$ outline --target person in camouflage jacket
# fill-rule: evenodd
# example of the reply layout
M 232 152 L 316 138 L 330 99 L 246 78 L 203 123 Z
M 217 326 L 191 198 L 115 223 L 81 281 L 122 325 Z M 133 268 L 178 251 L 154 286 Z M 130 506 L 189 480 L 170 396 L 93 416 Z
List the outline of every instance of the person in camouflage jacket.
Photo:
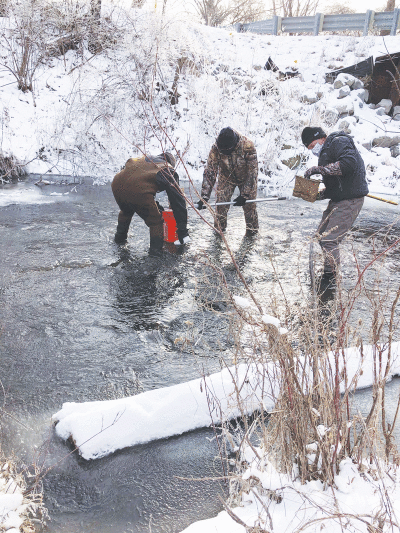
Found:
M 198 210 L 205 208 L 204 203 L 209 201 L 212 190 L 218 177 L 216 192 L 216 202 L 229 202 L 237 186 L 241 194 L 234 201 L 234 205 L 243 207 L 246 226 L 246 235 L 250 236 L 258 233 L 258 217 L 255 203 L 247 203 L 247 200 L 255 199 L 257 194 L 257 186 L 258 166 L 256 149 L 252 141 L 231 128 L 222 129 L 211 149 L 204 172 L 201 193 L 201 199 L 197 205 Z M 230 205 L 216 207 L 215 227 L 222 231 L 226 231 L 227 221 L 227 215 Z

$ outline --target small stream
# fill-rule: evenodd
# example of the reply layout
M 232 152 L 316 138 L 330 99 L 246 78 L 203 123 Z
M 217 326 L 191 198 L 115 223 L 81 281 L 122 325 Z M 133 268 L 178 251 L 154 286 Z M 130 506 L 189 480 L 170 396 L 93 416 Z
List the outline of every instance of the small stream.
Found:
M 113 399 L 198 378 L 202 373 L 219 371 L 222 359 L 229 362 L 232 341 L 229 330 L 229 314 L 202 258 L 206 256 L 223 268 L 228 283 L 240 285 L 227 253 L 210 227 L 189 211 L 192 244 L 183 250 L 167 244 L 162 257 L 148 254 L 149 231 L 140 219 L 133 219 L 127 246 L 119 247 L 113 241 L 118 211 L 109 185 L 97 186 L 90 183 L 36 187 L 33 180 L 0 189 L 0 236 L 2 244 L 0 278 L 1 374 L 3 413 L 1 424 L 2 451 L 6 455 L 13 453 L 26 464 L 49 470 L 44 479 L 45 504 L 49 512 L 48 533 L 143 533 L 176 533 L 193 522 L 214 516 L 221 510 L 226 487 L 214 479 L 222 474 L 214 432 L 209 428 L 131 448 L 96 461 L 85 462 L 54 435 L 50 418 L 65 402 Z M 244 276 L 266 309 L 279 296 L 278 275 L 288 300 L 300 304 L 299 284 L 308 289 L 308 239 L 315 229 L 325 205 L 292 200 L 287 202 L 267 202 L 258 206 L 261 230 L 259 238 L 245 239 L 242 209 L 230 209 L 227 236 Z M 399 209 L 369 200 L 359 217 L 352 241 L 343 245 L 344 286 L 351 287 L 355 279 L 353 249 L 361 263 L 368 263 L 374 243 L 382 244 L 388 225 L 392 224 L 388 241 L 398 232 Z M 399 278 L 397 251 L 371 272 L 395 288 Z M 368 301 L 361 301 L 357 310 L 368 332 Z M 400 389 L 397 379 L 387 389 L 394 406 Z M 361 406 L 367 403 L 372 391 L 358 392 Z M 212 303 L 212 309 L 203 307 L 204 293 Z

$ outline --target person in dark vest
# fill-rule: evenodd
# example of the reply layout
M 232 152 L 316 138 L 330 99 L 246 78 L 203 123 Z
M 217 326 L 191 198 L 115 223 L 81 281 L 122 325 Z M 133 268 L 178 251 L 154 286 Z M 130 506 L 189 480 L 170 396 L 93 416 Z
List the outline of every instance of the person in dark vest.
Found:
M 115 237 L 115 243 L 124 243 L 127 239 L 129 227 L 134 213 L 138 214 L 149 228 L 150 232 L 150 249 L 155 250 L 161 250 L 163 245 L 163 218 L 161 214 L 162 208 L 159 203 L 154 200 L 157 192 L 166 191 L 177 225 L 178 240 L 174 241 L 176 245 L 187 244 L 190 240 L 187 228 L 187 211 L 185 199 L 179 185 L 179 177 L 175 170 L 175 159 L 171 153 L 166 152 L 157 156 L 147 155 L 137 158 L 132 158 L 127 161 L 123 169 L 114 176 L 111 186 L 114 197 L 120 209 Z
M 325 188 L 318 193 L 318 199 L 330 199 L 329 204 L 323 214 L 317 233 L 320 237 L 320 244 L 324 254 L 324 269 L 319 288 L 320 293 L 329 288 L 331 289 L 335 287 L 340 265 L 339 245 L 355 221 L 364 203 L 364 198 L 369 192 L 366 176 L 365 165 L 351 137 L 342 131 L 328 135 L 319 127 L 307 127 L 303 129 L 301 138 L 304 145 L 318 157 L 318 166 L 314 166 L 306 170 L 304 177 L 309 178 L 313 175 L 320 174 Z
M 258 166 L 256 150 L 253 141 L 229 127 L 221 130 L 209 154 L 206 167 L 203 174 L 203 180 L 201 192 L 201 200 L 196 204 L 197 209 L 205 209 L 204 202 L 208 202 L 217 178 L 216 199 L 217 203 L 230 201 L 236 187 L 239 187 L 240 194 L 234 201 L 234 205 L 243 207 L 246 226 L 246 236 L 252 236 L 258 232 L 258 217 L 255 203 L 245 203 L 251 199 L 255 199 L 257 195 L 257 184 Z M 225 232 L 227 225 L 227 214 L 230 206 L 216 206 L 215 228 Z

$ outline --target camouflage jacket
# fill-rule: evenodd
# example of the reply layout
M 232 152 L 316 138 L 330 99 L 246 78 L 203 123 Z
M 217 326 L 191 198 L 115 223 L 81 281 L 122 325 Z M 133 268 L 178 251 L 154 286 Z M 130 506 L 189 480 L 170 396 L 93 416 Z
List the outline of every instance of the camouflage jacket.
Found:
M 221 154 L 215 142 L 209 154 L 206 167 L 203 174 L 203 179 L 201 197 L 208 201 L 218 176 L 218 189 L 222 188 L 226 182 L 236 184 L 234 185 L 244 184 L 244 191 L 243 196 L 246 198 L 257 185 L 258 165 L 256 149 L 253 142 L 244 136 L 239 134 L 239 142 L 231 154 L 227 155 Z

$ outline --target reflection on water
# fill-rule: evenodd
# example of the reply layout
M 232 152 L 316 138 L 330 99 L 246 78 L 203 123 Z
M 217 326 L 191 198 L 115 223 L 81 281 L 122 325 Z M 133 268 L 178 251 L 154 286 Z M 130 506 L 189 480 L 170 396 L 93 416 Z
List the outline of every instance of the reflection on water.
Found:
M 113 241 L 118 211 L 109 187 L 78 186 L 68 197 L 34 205 L 9 205 L 0 209 L 0 236 L 2 247 L 0 276 L 2 384 L 5 392 L 5 409 L 22 422 L 22 426 L 10 418 L 3 420 L 2 446 L 5 453 L 13 451 L 29 465 L 40 454 L 42 467 L 58 464 L 45 478 L 45 498 L 50 514 L 49 533 L 100 533 L 145 532 L 161 533 L 178 532 L 193 521 L 215 515 L 222 507 L 218 498 L 223 490 L 216 481 L 190 482 L 179 478 L 208 477 L 220 474 L 212 432 L 208 429 L 122 451 L 107 458 L 87 463 L 74 454 L 68 457 L 68 447 L 53 436 L 49 418 L 67 401 L 86 401 L 118 398 L 196 378 L 203 372 L 218 371 L 221 359 L 230 362 L 232 341 L 229 331 L 229 305 L 220 286 L 221 279 L 234 289 L 235 293 L 247 296 L 220 238 L 191 211 L 189 222 L 192 243 L 185 248 L 167 244 L 161 257 L 148 255 L 149 231 L 140 219 L 134 217 L 126 246 L 116 246 Z M 288 304 L 294 317 L 299 306 L 308 305 L 308 240 L 316 228 L 324 206 L 292 201 L 259 205 L 260 236 L 246 239 L 242 209 L 230 209 L 226 236 L 245 280 L 265 309 L 284 313 Z M 357 273 L 353 250 L 361 266 L 370 262 L 372 246 L 365 238 L 383 223 L 396 223 L 393 211 L 377 212 L 369 206 L 362 211 L 353 240 L 343 246 L 344 290 L 354 286 Z M 365 343 L 369 342 L 370 302 L 365 299 L 356 303 L 354 315 L 364 321 Z M 398 262 L 393 255 L 383 267 L 377 265 L 373 275 L 387 268 L 390 287 L 395 287 L 398 277 Z M 68 192 L 68 188 L 55 188 L 53 192 Z M 399 391 L 390 389 L 393 399 Z M 41 193 L 50 195 L 51 187 Z
M 115 308 L 124 318 L 124 322 L 128 316 L 131 328 L 150 330 L 157 329 L 160 325 L 159 317 L 163 314 L 165 307 L 168 302 L 184 284 L 187 272 L 179 268 L 179 264 L 172 255 L 165 253 L 161 256 L 149 256 L 145 258 L 139 258 L 132 255 L 128 249 L 122 248 L 119 252 L 119 260 L 112 265 L 116 267 L 110 289 L 115 299 Z

